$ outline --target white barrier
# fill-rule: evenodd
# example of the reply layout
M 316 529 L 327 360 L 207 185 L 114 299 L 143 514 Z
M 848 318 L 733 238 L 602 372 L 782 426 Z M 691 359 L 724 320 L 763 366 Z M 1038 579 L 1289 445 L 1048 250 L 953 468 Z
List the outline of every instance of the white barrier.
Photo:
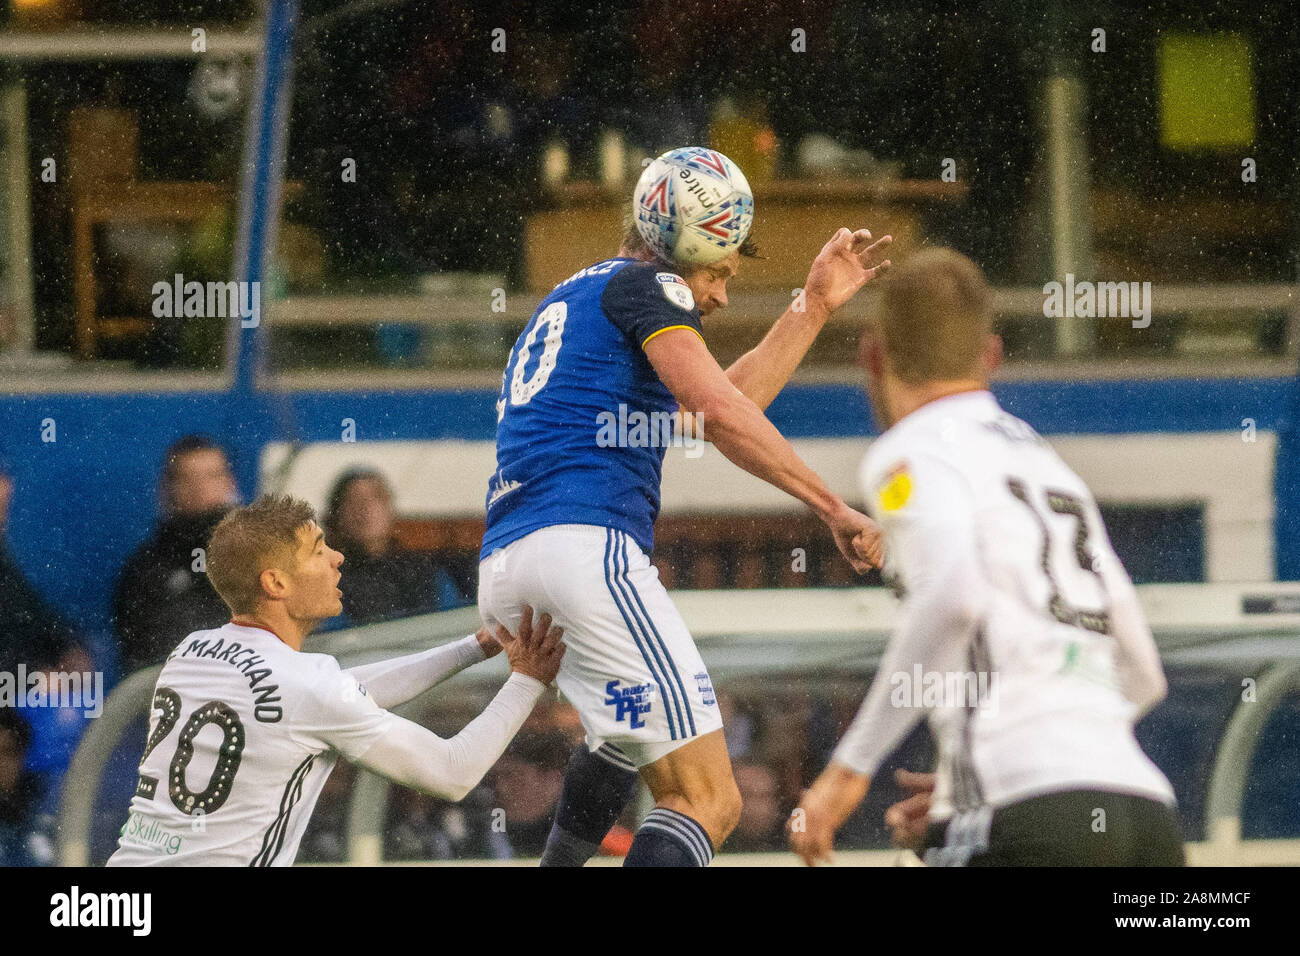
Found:
M 1260 430 L 1246 443 L 1238 430 L 1229 432 L 1053 435 L 1050 443 L 1093 490 L 1100 503 L 1112 505 L 1204 504 L 1206 576 L 1210 582 L 1270 581 L 1274 572 L 1274 497 L 1272 483 L 1277 434 Z M 487 483 L 496 466 L 494 441 L 443 441 L 320 443 L 306 445 L 291 459 L 291 446 L 281 442 L 266 446 L 261 463 L 262 485 L 287 466 L 277 485 L 322 510 L 333 484 L 345 470 L 362 464 L 380 470 L 393 485 L 396 511 L 403 516 L 425 518 L 482 516 Z M 733 465 L 709 444 L 697 458 L 686 458 L 682 448 L 669 448 L 664 464 L 662 514 L 770 514 L 800 511 L 800 503 Z M 795 449 L 837 494 L 852 502 L 860 500 L 856 472 L 869 440 L 859 438 L 795 439 Z

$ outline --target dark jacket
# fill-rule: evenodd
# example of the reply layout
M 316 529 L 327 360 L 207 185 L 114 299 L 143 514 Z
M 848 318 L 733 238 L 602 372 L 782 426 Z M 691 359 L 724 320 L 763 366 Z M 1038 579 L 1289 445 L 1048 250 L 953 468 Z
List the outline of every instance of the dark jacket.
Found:
M 358 625 L 450 609 L 468 604 L 468 599 L 438 558 L 430 554 L 391 548 L 381 556 L 371 556 L 344 540 L 339 547 L 345 559 L 340 569 L 344 614 L 349 624 Z
M 205 548 L 214 527 L 229 508 L 224 507 L 196 515 L 176 515 L 164 521 L 153 535 L 132 554 L 124 566 L 115 592 L 114 617 L 121 655 L 123 675 L 163 661 L 178 643 L 194 631 L 218 627 L 229 621 L 231 612 L 210 585 L 205 571 L 195 570 L 195 549 Z
M 4 538 L 0 536 L 0 670 L 12 673 L 20 662 L 30 669 L 54 666 L 66 651 L 80 643 L 76 630 L 56 613 L 27 581 L 10 552 Z

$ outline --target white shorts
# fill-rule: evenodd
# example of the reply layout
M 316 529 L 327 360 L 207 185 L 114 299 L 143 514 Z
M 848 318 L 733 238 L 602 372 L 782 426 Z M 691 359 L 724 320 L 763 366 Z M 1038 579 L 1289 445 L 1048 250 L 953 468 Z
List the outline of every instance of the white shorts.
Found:
M 485 624 L 501 623 L 513 631 L 519 624 L 523 604 L 531 605 L 537 614 L 548 612 L 564 632 L 566 651 L 556 683 L 578 712 L 592 752 L 607 744 L 615 745 L 636 768 L 647 765 L 696 738 L 723 727 L 710 678 L 690 634 L 648 558 L 626 533 L 603 527 L 571 524 L 542 528 L 492 553 L 480 563 L 478 608 Z

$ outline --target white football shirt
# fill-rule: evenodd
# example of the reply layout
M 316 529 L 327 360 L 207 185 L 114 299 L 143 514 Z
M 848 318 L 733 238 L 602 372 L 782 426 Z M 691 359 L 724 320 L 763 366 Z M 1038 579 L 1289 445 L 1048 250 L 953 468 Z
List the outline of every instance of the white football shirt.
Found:
M 859 714 L 835 753 L 835 761 L 866 775 L 873 774 L 923 714 L 928 715 L 940 754 L 931 818 L 944 821 L 954 812 L 1001 806 L 1030 796 L 1069 789 L 1097 789 L 1137 794 L 1173 803 L 1171 785 L 1138 746 L 1132 728 L 1137 717 L 1164 696 L 1166 686 L 1155 645 L 1130 580 L 1110 545 L 1097 505 L 1085 484 L 1028 424 L 1002 410 L 990 392 L 975 390 L 932 401 L 902 419 L 870 446 L 859 474 L 867 507 L 885 535 L 885 575 L 903 597 L 899 622 Z
M 160 673 L 153 701 L 149 737 L 129 815 L 110 865 L 146 865 L 153 863 L 268 866 L 292 864 L 312 809 L 340 753 L 357 760 L 400 718 L 380 708 L 332 656 L 294 651 L 268 630 L 231 623 L 214 630 L 193 633 L 174 650 Z

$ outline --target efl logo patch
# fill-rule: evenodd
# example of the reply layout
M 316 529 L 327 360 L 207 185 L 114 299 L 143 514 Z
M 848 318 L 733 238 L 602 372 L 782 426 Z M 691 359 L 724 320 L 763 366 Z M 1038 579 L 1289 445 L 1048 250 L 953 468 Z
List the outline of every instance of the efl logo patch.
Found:
M 606 685 L 606 705 L 614 706 L 616 721 L 621 722 L 626 719 L 633 730 L 646 726 L 642 718 L 651 711 L 655 689 L 653 684 L 644 684 L 620 686 L 620 680 L 611 680 Z
M 880 505 L 885 512 L 895 512 L 905 506 L 910 497 L 912 490 L 912 478 L 905 462 L 897 465 L 891 469 L 887 476 L 887 480 L 880 489 L 879 494 Z
M 692 310 L 695 305 L 692 292 L 682 278 L 672 273 L 661 272 L 656 274 L 656 280 L 660 283 L 666 297 L 670 302 L 686 311 Z

